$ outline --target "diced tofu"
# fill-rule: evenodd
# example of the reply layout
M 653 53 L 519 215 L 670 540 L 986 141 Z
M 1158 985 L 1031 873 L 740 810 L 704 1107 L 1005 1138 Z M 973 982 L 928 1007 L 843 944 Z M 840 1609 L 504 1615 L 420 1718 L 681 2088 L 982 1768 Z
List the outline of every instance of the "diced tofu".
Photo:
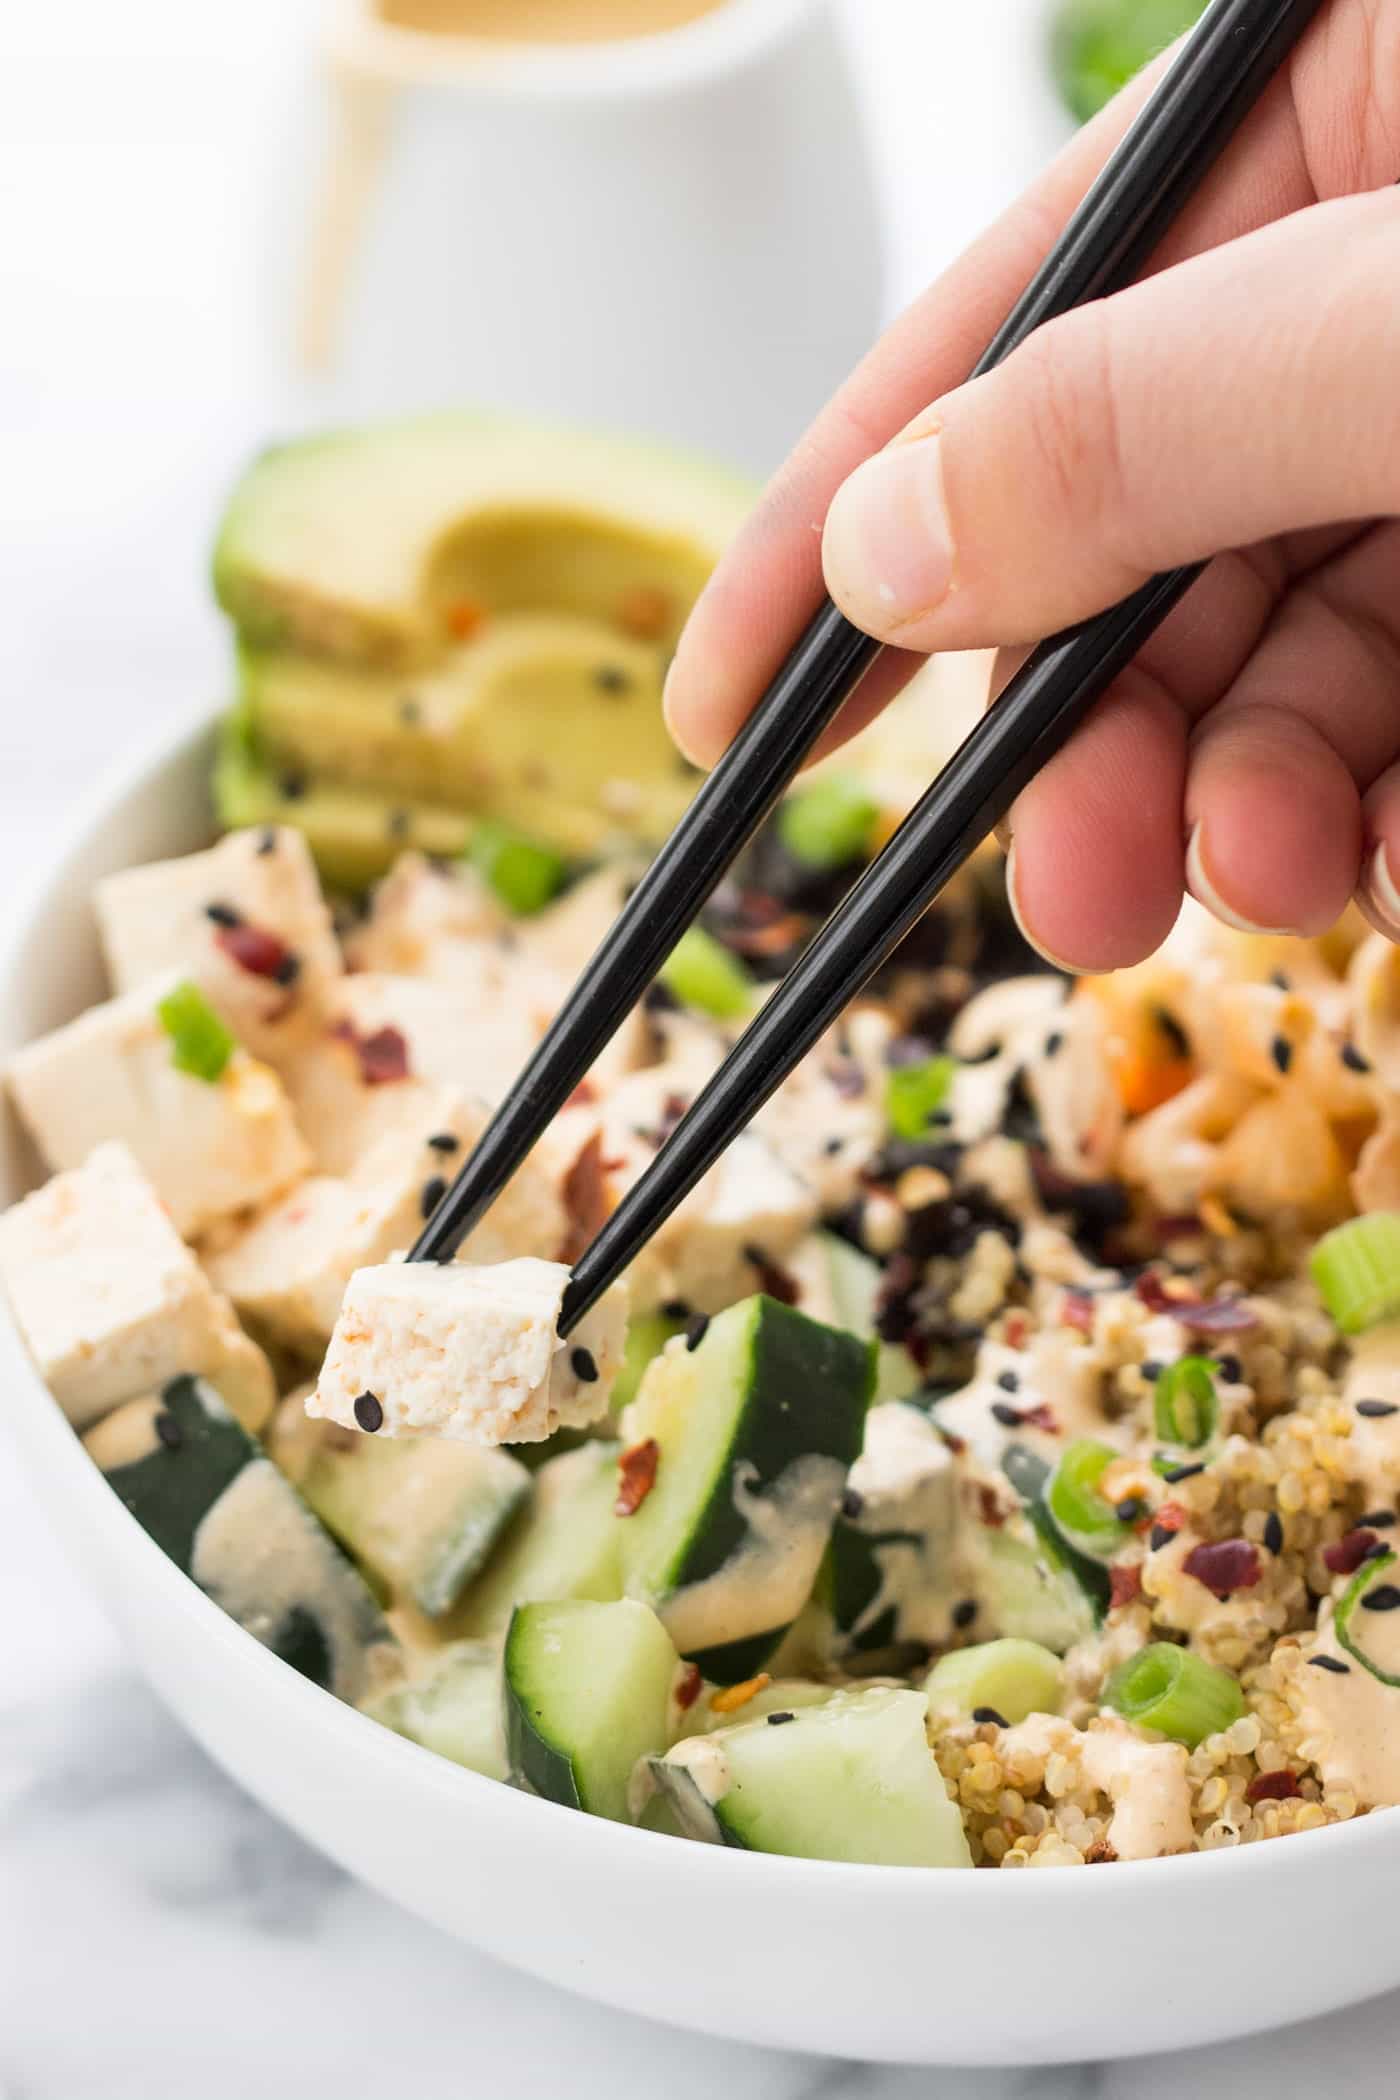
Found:
M 757 1115 L 755 1126 L 814 1190 L 823 1213 L 839 1211 L 860 1194 L 862 1173 L 885 1141 L 886 1129 L 884 1056 L 895 1031 L 887 1015 L 872 1007 L 857 1007 L 801 1063 Z
M 122 994 L 172 971 L 196 983 L 251 1053 L 279 1067 L 317 1025 L 329 993 L 343 973 L 340 952 L 307 844 L 298 830 L 232 832 L 207 852 L 118 872 L 98 882 L 93 899 L 114 989 Z
M 205 1252 L 208 1274 L 258 1331 L 294 1350 L 319 1353 L 331 1335 L 350 1275 L 407 1251 L 421 1229 L 435 1183 L 447 1181 L 487 1121 L 487 1108 L 441 1088 L 416 1093 L 416 1121 L 389 1131 L 369 1148 L 348 1176 L 312 1175 L 258 1214 L 247 1225 Z M 539 1251 L 552 1256 L 561 1248 L 568 1227 L 558 1186 L 532 1159 L 523 1166 L 464 1246 L 463 1258 L 481 1263 Z
M 713 1313 L 764 1286 L 763 1265 L 781 1266 L 783 1257 L 798 1244 L 816 1220 L 818 1207 L 814 1192 L 757 1133 L 744 1132 L 718 1162 L 712 1193 L 694 1218 L 684 1220 L 669 1254 L 674 1295 L 701 1312 Z
M 484 943 L 508 932 L 511 920 L 489 886 L 469 867 L 442 867 L 417 853 L 404 853 L 374 890 L 367 918 L 345 940 L 346 961 L 358 972 L 453 978 L 464 949 L 474 956 Z
M 237 1049 L 219 1079 L 211 1083 L 178 1070 L 172 1059 L 172 1043 L 155 1009 L 171 983 L 157 980 L 91 1010 L 15 1055 L 8 1070 L 10 1087 L 20 1112 L 49 1163 L 60 1170 L 79 1166 L 96 1146 L 110 1140 L 124 1142 L 149 1177 L 182 1237 L 191 1238 L 230 1212 L 265 1201 L 305 1173 L 310 1155 L 296 1128 L 290 1104 L 274 1071 Z
M 267 1416 L 274 1396 L 271 1374 L 261 1353 L 239 1332 L 225 1301 L 217 1297 L 191 1252 L 182 1244 L 154 1190 L 125 1146 L 113 1142 L 97 1148 L 85 1164 L 59 1176 L 0 1216 L 0 1269 L 17 1325 L 43 1379 L 75 1427 L 83 1428 L 123 1401 L 189 1371 L 207 1371 L 249 1428 Z
M 614 1286 L 565 1342 L 558 1337 L 557 1322 L 569 1273 L 563 1264 L 523 1258 L 490 1267 L 404 1263 L 361 1269 L 351 1279 L 315 1392 L 307 1403 L 308 1414 L 388 1435 L 430 1435 L 485 1445 L 543 1440 L 561 1425 L 584 1426 L 602 1415 L 621 1362 L 626 1326 L 626 1289 Z
M 494 1105 L 504 1096 L 546 1027 L 550 1012 L 528 1005 L 506 1008 L 497 985 L 475 981 L 449 984 L 416 977 L 368 973 L 348 976 L 338 990 L 322 1037 L 299 1057 L 288 1073 L 288 1084 L 299 1123 L 318 1167 L 328 1173 L 345 1174 L 379 1138 L 416 1120 L 423 1097 L 413 1082 L 427 1082 Z

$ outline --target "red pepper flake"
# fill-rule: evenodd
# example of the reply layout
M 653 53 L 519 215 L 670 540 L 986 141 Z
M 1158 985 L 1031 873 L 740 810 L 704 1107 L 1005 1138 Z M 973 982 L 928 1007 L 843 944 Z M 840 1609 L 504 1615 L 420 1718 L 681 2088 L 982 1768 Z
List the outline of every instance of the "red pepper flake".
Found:
M 1092 1333 L 1094 1314 L 1093 1299 L 1089 1294 L 1074 1290 L 1067 1290 L 1062 1300 L 1060 1311 L 1060 1324 L 1088 1336 Z
M 754 1269 L 761 1292 L 785 1306 L 796 1306 L 800 1298 L 800 1288 L 795 1278 L 757 1246 L 746 1246 L 743 1251 L 745 1258 Z
M 698 1665 L 690 1662 L 685 1668 L 676 1686 L 675 1697 L 677 1707 L 682 1711 L 688 1711 L 695 1703 L 699 1696 L 703 1686 L 703 1675 Z
M 1142 1593 L 1141 1567 L 1138 1563 L 1112 1565 L 1109 1570 L 1110 1592 L 1110 1610 L 1122 1608 L 1135 1601 Z
M 564 1106 L 568 1108 L 590 1106 L 597 1101 L 597 1089 L 588 1078 L 581 1080 L 566 1100 Z
M 609 1177 L 615 1163 L 604 1157 L 601 1133 L 595 1132 L 586 1142 L 565 1176 L 562 1191 L 568 1228 L 560 1258 L 570 1265 L 579 1259 L 611 1215 L 613 1205 Z
M 1100 1837 L 1092 1842 L 1084 1855 L 1085 1864 L 1115 1863 L 1120 1858 L 1114 1847 L 1106 1837 Z
M 618 1460 L 619 1488 L 613 1511 L 619 1518 L 634 1515 L 654 1486 L 660 1457 L 660 1448 L 656 1438 L 649 1438 L 623 1451 Z
M 987 1484 L 979 1483 L 977 1487 L 980 1521 L 989 1528 L 1001 1528 L 1006 1520 L 1006 1512 L 996 1491 Z
M 356 1053 L 363 1083 L 370 1087 L 408 1079 L 411 1072 L 408 1043 L 401 1031 L 391 1026 L 386 1026 L 362 1036 L 347 1019 L 334 1024 L 329 1031 L 334 1039 L 346 1042 Z
M 1236 1591 L 1252 1587 L 1260 1581 L 1261 1567 L 1258 1551 L 1253 1544 L 1241 1537 L 1210 1543 L 1201 1543 L 1192 1548 L 1182 1562 L 1183 1571 L 1200 1582 L 1223 1601 Z
M 1054 1413 L 1048 1404 L 1042 1402 L 1028 1409 L 1022 1411 L 1020 1419 L 1023 1424 L 1033 1427 L 1049 1435 L 1059 1435 L 1060 1426 Z
M 1029 1318 L 1024 1312 L 1017 1310 L 1005 1315 L 1003 1328 L 1004 1338 L 1008 1347 L 1018 1350 L 1024 1347 L 1029 1335 Z
M 248 974 L 277 981 L 281 978 L 292 958 L 292 952 L 279 936 L 267 930 L 245 922 L 232 925 L 219 925 L 214 934 L 215 944 Z
M 1301 1796 L 1301 1790 L 1296 1775 L 1284 1768 L 1258 1773 L 1247 1785 L 1245 1795 L 1246 1801 L 1250 1806 L 1266 1800 L 1282 1800 Z
M 477 602 L 464 598 L 450 603 L 445 612 L 445 621 L 449 631 L 456 639 L 464 641 L 469 639 L 481 629 L 486 619 L 485 609 Z
M 1182 1504 L 1174 1501 L 1168 1501 L 1160 1506 L 1153 1515 L 1153 1524 L 1155 1528 L 1174 1534 L 1180 1531 L 1187 1521 L 1188 1512 Z
M 1372 1553 L 1379 1542 L 1375 1531 L 1359 1527 L 1323 1549 L 1322 1558 L 1329 1571 L 1338 1575 L 1352 1575 Z

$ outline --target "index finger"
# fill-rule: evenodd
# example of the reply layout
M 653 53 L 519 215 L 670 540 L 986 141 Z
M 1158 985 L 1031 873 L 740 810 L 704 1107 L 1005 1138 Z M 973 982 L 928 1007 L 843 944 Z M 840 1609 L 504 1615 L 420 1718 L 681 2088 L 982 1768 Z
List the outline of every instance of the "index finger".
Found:
M 711 765 L 722 754 L 824 597 L 820 541 L 830 499 L 854 468 L 893 438 L 934 399 L 965 380 L 1174 55 L 1169 52 L 1151 66 L 1066 146 L 1040 178 L 888 329 L 806 432 L 727 551 L 690 616 L 667 679 L 666 720 L 683 751 L 700 765 Z M 1313 193 L 1286 77 L 1274 82 L 1154 259 L 1154 268 L 1230 238 L 1313 199 Z M 849 737 L 885 705 L 920 659 L 888 649 L 818 747 L 816 755 Z

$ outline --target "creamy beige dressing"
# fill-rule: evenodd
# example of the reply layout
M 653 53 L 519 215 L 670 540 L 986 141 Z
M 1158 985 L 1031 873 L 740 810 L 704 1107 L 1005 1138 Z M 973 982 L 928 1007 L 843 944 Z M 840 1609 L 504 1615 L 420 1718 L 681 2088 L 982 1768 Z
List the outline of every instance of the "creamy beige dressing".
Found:
M 1400 1322 L 1375 1327 L 1355 1340 L 1342 1391 L 1343 1402 L 1352 1412 L 1349 1446 L 1353 1475 L 1362 1484 L 1363 1498 L 1372 1506 L 1393 1506 L 1400 1493 Z M 1375 1417 L 1356 1413 L 1358 1402 L 1374 1400 L 1397 1407 L 1395 1415 Z
M 1044 1760 L 1053 1755 L 1078 1756 L 1086 1783 L 1107 1796 L 1113 1812 L 1106 1836 L 1119 1860 L 1146 1859 L 1194 1849 L 1185 1748 L 1175 1742 L 1149 1743 L 1136 1736 L 1121 1722 L 1101 1717 L 1083 1734 L 1061 1716 L 1034 1714 L 1005 1733 L 1002 1744 L 1008 1752 L 1021 1751 Z
M 367 1646 L 378 1621 L 370 1600 L 337 1548 L 296 1500 L 271 1460 L 258 1458 L 246 1465 L 205 1515 L 195 1534 L 189 1574 L 208 1595 L 255 1637 L 267 1641 L 292 1611 L 299 1608 L 311 1613 L 320 1625 L 331 1660 L 331 1690 L 339 1697 L 355 1702 L 371 1688 Z
M 707 1578 L 682 1588 L 657 1608 L 680 1653 L 702 1650 L 794 1621 L 808 1598 L 845 1485 L 846 1467 L 830 1458 L 810 1453 L 791 1464 L 771 1487 L 755 1490 L 756 1470 L 746 1461 L 734 1466 L 733 1503 L 748 1528 L 744 1540 L 727 1562 Z
M 1353 1790 L 1361 1808 L 1400 1805 L 1400 1687 L 1385 1684 L 1342 1647 L 1330 1620 L 1321 1630 L 1311 1652 L 1342 1666 L 1333 1671 L 1306 1660 L 1292 1678 L 1292 1700 L 1303 1730 L 1302 1753 L 1315 1764 L 1326 1785 Z M 1400 1613 L 1366 1613 L 1358 1607 L 1351 1622 L 1352 1634 L 1377 1664 L 1391 1675 L 1400 1675 Z
M 681 1767 L 705 1802 L 712 1807 L 726 1794 L 730 1783 L 729 1764 L 722 1746 L 710 1737 L 701 1735 L 687 1738 L 673 1746 L 667 1756 L 667 1763 Z
M 118 1408 L 83 1436 L 84 1447 L 103 1473 L 139 1462 L 161 1448 L 155 1428 L 156 1419 L 164 1410 L 159 1394 L 134 1399 Z

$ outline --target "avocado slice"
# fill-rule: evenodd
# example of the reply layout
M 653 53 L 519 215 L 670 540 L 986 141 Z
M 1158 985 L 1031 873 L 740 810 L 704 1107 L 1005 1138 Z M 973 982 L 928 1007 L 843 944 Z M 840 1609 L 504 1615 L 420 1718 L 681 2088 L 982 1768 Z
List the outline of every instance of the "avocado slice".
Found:
M 575 616 L 670 653 L 690 605 L 752 499 L 747 483 L 721 470 L 616 438 L 546 430 L 454 413 L 317 437 L 268 450 L 252 464 L 229 499 L 212 562 L 217 599 L 250 641 L 365 663 L 409 667 L 430 663 L 485 618 L 535 611 Z
M 441 803 L 493 816 L 577 857 L 666 837 L 689 799 L 696 779 L 669 739 L 660 707 L 664 660 L 656 645 L 633 640 L 574 614 L 527 611 L 490 620 L 479 636 L 412 674 L 242 645 L 240 655 L 242 701 L 257 748 L 273 765 L 396 798 Z
M 467 850 L 472 820 L 461 811 L 419 801 L 392 797 L 322 779 L 295 766 L 275 765 L 262 754 L 242 707 L 224 717 L 212 777 L 212 797 L 217 822 L 228 830 L 275 825 L 293 825 L 304 833 L 325 882 L 334 889 L 360 892 L 385 873 L 400 853 L 412 847 L 434 857 L 455 858 Z

